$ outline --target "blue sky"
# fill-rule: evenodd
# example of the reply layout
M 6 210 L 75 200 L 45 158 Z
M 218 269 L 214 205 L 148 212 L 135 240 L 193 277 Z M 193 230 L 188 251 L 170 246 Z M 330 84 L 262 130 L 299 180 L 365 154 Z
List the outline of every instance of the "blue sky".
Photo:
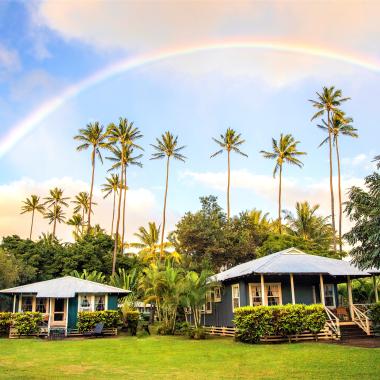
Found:
M 308 100 L 324 85 L 335 85 L 353 99 L 343 107 L 361 134 L 358 140 L 343 139 L 341 143 L 343 182 L 345 188 L 358 183 L 373 169 L 372 157 L 379 152 L 379 117 L 377 107 L 380 91 L 380 73 L 328 58 L 253 49 L 227 49 L 220 51 L 207 51 L 176 57 L 131 70 L 91 87 L 66 103 L 55 112 L 43 120 L 0 159 L 0 235 L 11 233 L 27 234 L 29 217 L 19 215 L 20 201 L 33 192 L 45 196 L 49 188 L 56 185 L 64 187 L 69 196 L 88 187 L 90 172 L 89 153 L 76 153 L 73 135 L 89 122 L 97 120 L 106 125 L 122 116 L 134 121 L 144 135 L 144 168 L 130 170 L 129 212 L 128 237 L 141 225 L 150 220 L 160 221 L 164 178 L 164 162 L 150 161 L 151 143 L 165 130 L 172 131 L 186 148 L 187 163 L 173 162 L 169 190 L 169 221 L 171 227 L 185 211 L 198 209 L 200 195 L 216 194 L 225 206 L 226 155 L 208 158 L 217 148 L 212 140 L 230 126 L 239 131 L 247 141 L 242 148 L 250 157 L 232 156 L 232 213 L 255 207 L 275 214 L 277 181 L 272 178 L 273 163 L 262 158 L 258 151 L 270 148 L 271 137 L 278 137 L 281 132 L 292 133 L 300 142 L 300 149 L 307 152 L 303 169 L 285 167 L 284 206 L 291 210 L 297 199 L 321 204 L 321 211 L 327 215 L 329 210 L 327 181 L 328 167 L 326 148 L 316 148 L 324 136 L 310 120 L 313 110 Z M 119 60 L 161 50 L 229 40 L 267 41 L 296 44 L 341 52 L 380 65 L 379 28 L 376 16 L 380 9 L 374 2 L 364 6 L 346 5 L 339 1 L 333 2 L 326 13 L 323 2 L 298 3 L 294 2 L 248 2 L 224 3 L 216 8 L 215 3 L 181 2 L 152 3 L 59 1 L 4 2 L 0 2 L 0 143 L 16 125 L 47 100 L 60 94 L 68 86 Z M 110 218 L 110 200 L 102 201 L 99 189 L 110 166 L 106 162 L 96 170 L 97 200 L 99 204 L 95 219 L 107 228 Z M 70 239 L 70 230 L 62 225 L 57 233 L 64 239 Z M 36 233 L 46 230 L 45 222 L 39 221 Z

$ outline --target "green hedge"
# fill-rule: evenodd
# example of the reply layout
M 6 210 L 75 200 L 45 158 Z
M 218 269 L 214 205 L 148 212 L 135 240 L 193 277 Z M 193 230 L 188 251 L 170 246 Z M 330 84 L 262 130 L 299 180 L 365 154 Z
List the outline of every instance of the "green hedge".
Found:
M 316 334 L 323 329 L 326 321 L 326 315 L 323 306 L 319 305 L 286 305 L 282 306 L 256 306 L 254 307 L 248 306 L 235 309 L 234 322 L 236 330 L 236 339 L 248 343 L 256 343 L 260 341 L 260 338 L 269 335 L 274 335 L 287 336 L 299 334 L 305 331 L 309 331 Z
M 80 332 L 85 332 L 93 330 L 96 324 L 100 322 L 104 322 L 104 328 L 116 328 L 122 324 L 121 317 L 119 312 L 115 310 L 109 310 L 105 311 L 86 312 L 88 311 L 78 313 L 78 318 L 77 327 Z
M 132 336 L 136 335 L 137 330 L 140 317 L 140 313 L 138 311 L 134 310 L 129 310 L 131 311 L 126 311 L 124 314 L 124 320 L 126 328 L 129 329 L 130 332 Z
M 33 334 L 39 332 L 41 324 L 43 320 L 43 314 L 36 312 L 24 312 L 22 313 L 14 313 L 13 316 L 12 326 L 14 327 L 19 335 L 28 335 Z
M 371 320 L 373 325 L 374 331 L 376 335 L 380 335 L 380 302 L 374 303 L 376 304 L 371 305 L 369 313 L 369 317 Z
M 8 333 L 9 331 L 9 329 L 12 323 L 13 317 L 13 313 L 9 312 L 0 312 L 0 333 Z

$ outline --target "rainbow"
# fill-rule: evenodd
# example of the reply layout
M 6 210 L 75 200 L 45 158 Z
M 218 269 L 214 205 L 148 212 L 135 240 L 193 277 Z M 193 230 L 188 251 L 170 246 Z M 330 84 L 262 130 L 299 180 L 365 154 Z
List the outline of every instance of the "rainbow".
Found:
M 87 77 L 73 85 L 70 85 L 55 97 L 43 103 L 10 129 L 8 133 L 0 140 L 0 158 L 7 154 L 18 142 L 34 129 L 45 119 L 67 102 L 93 86 L 127 71 L 139 67 L 155 63 L 176 57 L 190 55 L 195 53 L 231 49 L 252 49 L 265 50 L 306 55 L 324 58 L 342 62 L 375 72 L 380 72 L 380 62 L 374 60 L 367 57 L 359 56 L 344 52 L 305 45 L 291 43 L 260 41 L 230 41 L 228 42 L 215 42 L 192 46 L 163 50 L 140 55 L 133 58 L 124 59 L 108 66 Z

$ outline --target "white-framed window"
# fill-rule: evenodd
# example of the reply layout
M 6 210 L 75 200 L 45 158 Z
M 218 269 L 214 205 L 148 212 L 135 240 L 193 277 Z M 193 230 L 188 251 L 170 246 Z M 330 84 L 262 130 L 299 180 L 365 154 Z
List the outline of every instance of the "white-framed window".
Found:
M 333 284 L 324 284 L 324 292 L 325 302 L 325 306 L 330 307 L 334 307 L 336 306 L 335 297 L 335 289 Z
M 21 298 L 21 311 L 24 312 L 32 312 L 33 310 L 33 296 L 24 296 L 24 294 Z
M 47 309 L 48 299 L 46 298 L 36 298 L 36 304 L 35 311 L 38 312 L 45 314 L 47 313 Z
M 214 302 L 221 302 L 221 288 L 222 287 L 218 286 L 214 288 Z
M 250 302 L 250 306 L 257 306 L 262 305 L 262 299 L 261 288 L 261 284 L 259 283 L 250 283 L 249 286 L 249 292 Z
M 205 314 L 205 304 L 203 304 L 200 309 L 201 314 Z
M 212 314 L 212 310 L 213 292 L 210 290 L 209 289 L 206 293 L 206 297 L 205 310 L 206 314 Z
M 231 284 L 232 296 L 232 309 L 234 312 L 235 308 L 241 307 L 240 306 L 240 289 L 239 284 L 233 284 L 232 286 Z
M 106 304 L 105 295 L 98 295 L 100 296 L 95 296 L 95 311 L 102 311 L 106 310 Z
M 282 304 L 281 287 L 281 283 L 267 283 L 269 284 L 265 284 L 266 300 L 267 300 L 266 304 L 269 306 L 280 305 Z
M 92 311 L 92 304 L 91 299 L 92 297 L 88 295 L 81 295 L 79 296 L 78 305 L 78 310 L 81 311 Z

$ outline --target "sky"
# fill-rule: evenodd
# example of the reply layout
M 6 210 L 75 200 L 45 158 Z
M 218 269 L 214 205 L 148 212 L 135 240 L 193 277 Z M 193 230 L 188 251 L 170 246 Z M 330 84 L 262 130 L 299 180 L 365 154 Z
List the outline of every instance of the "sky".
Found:
M 73 136 L 88 123 L 98 121 L 105 126 L 122 116 L 133 122 L 144 133 L 141 142 L 144 148 L 143 168 L 131 168 L 128 175 L 129 187 L 127 198 L 127 238 L 131 239 L 139 226 L 161 220 L 165 174 L 164 161 L 150 161 L 154 140 L 167 130 L 177 135 L 187 157 L 186 163 L 172 161 L 168 199 L 168 230 L 172 229 L 183 213 L 199 209 L 199 196 L 215 194 L 224 208 L 226 201 L 227 159 L 225 154 L 209 159 L 218 148 L 212 139 L 232 126 L 246 141 L 241 147 L 248 157 L 232 155 L 231 210 L 233 214 L 254 208 L 261 209 L 276 218 L 277 180 L 272 177 L 274 162 L 263 159 L 258 151 L 271 149 L 271 137 L 278 138 L 281 133 L 291 133 L 299 142 L 299 149 L 306 152 L 303 169 L 285 166 L 284 171 L 283 209 L 293 210 L 296 200 L 320 205 L 321 214 L 329 215 L 328 148 L 318 146 L 325 136 L 310 119 L 314 111 L 308 99 L 314 99 L 323 86 L 335 86 L 351 99 L 342 108 L 352 117 L 360 135 L 359 139 L 341 138 L 342 178 L 344 193 L 353 185 L 362 185 L 364 176 L 374 170 L 373 157 L 379 153 L 380 46 L 379 1 L 221 1 L 45 1 L 0 1 L 0 237 L 10 234 L 28 235 L 31 215 L 20 215 L 21 201 L 33 193 L 45 197 L 51 187 L 62 187 L 68 197 L 90 188 L 90 152 L 77 152 Z M 97 163 L 95 178 L 95 199 L 97 203 L 93 220 L 109 230 L 111 222 L 112 200 L 102 198 L 101 187 L 111 165 L 106 161 Z M 34 236 L 51 229 L 46 220 L 37 215 Z M 72 239 L 69 226 L 59 225 L 56 233 L 61 240 Z M 344 229 L 349 228 L 349 221 L 345 220 Z

